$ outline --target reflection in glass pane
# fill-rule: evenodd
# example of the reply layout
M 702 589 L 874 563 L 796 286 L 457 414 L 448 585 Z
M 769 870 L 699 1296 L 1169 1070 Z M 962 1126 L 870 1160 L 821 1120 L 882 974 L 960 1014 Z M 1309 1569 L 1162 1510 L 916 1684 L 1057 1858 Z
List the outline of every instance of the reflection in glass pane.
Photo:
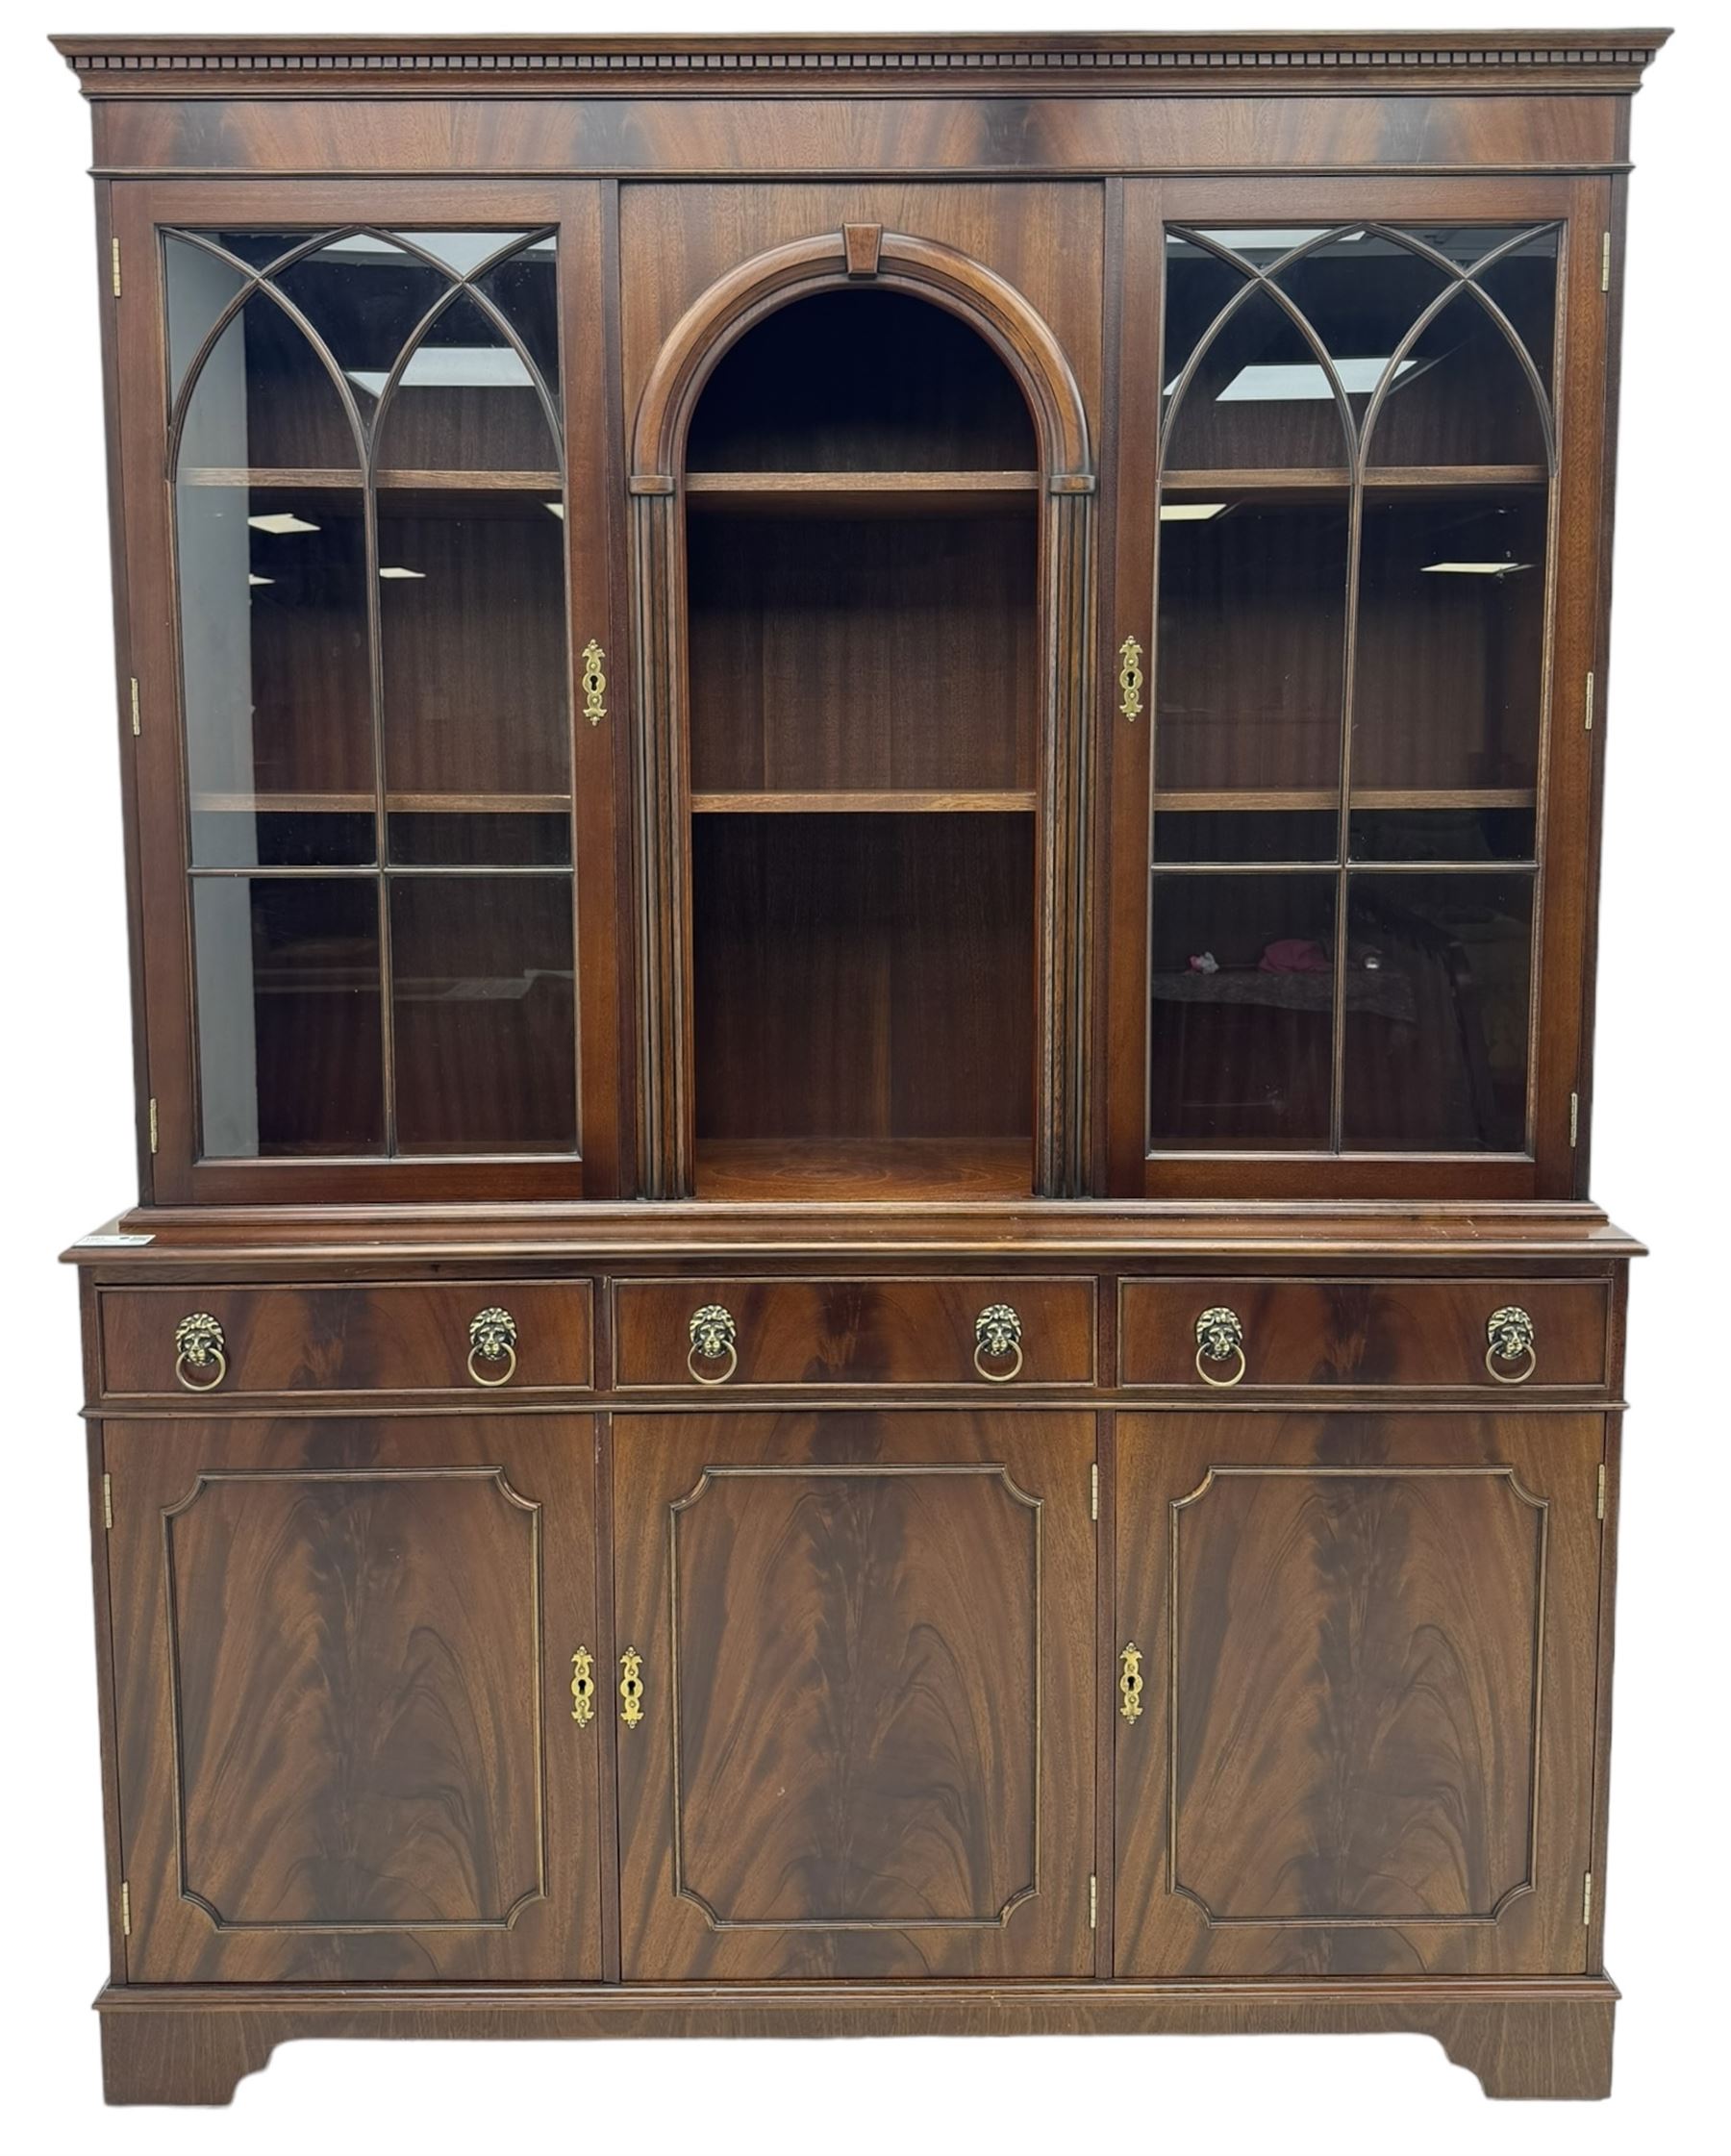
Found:
M 184 482 L 176 489 L 184 707 L 194 864 L 202 865 L 263 865 L 273 858 L 334 865 L 372 858 L 374 782 L 363 503 L 359 489 L 249 489 Z M 296 833 L 263 828 L 274 812 L 288 815 Z
M 520 245 L 525 236 L 520 232 L 501 230 L 416 231 L 404 230 L 392 236 L 432 256 L 461 278 L 469 278 L 478 266 L 513 247 Z
M 1458 874 L 1353 874 L 1350 879 L 1342 1139 L 1348 1150 L 1483 1150 L 1517 1153 L 1524 1148 L 1533 875 L 1517 871 Z
M 559 379 L 559 342 L 557 263 L 550 238 L 497 265 L 480 280 L 479 288 L 496 305 L 521 339 L 551 391 L 557 393 Z
M 1537 779 L 1543 663 L 1546 496 L 1538 489 L 1488 494 L 1457 489 L 1418 498 L 1372 496 L 1365 510 L 1352 773 L 1355 799 L 1365 790 L 1532 789 Z
M 403 1153 L 571 1151 L 575 1145 L 575 1017 L 571 886 L 568 876 L 433 877 L 397 877 L 390 886 L 398 1141 Z
M 471 470 L 551 471 L 558 463 L 546 413 L 522 357 L 467 295 L 461 295 L 440 313 L 408 361 L 389 404 L 379 416 L 378 464 L 382 470 Z
M 1420 225 L 1405 227 L 1417 238 L 1464 270 L 1471 269 L 1487 256 L 1519 237 L 1529 227 L 1514 225 Z
M 1369 466 L 1524 464 L 1545 466 L 1548 455 L 1543 423 L 1533 387 L 1502 329 L 1468 286 L 1445 302 L 1419 336 L 1408 355 L 1411 364 L 1397 377 L 1375 418 L 1366 449 Z
M 377 884 L 371 876 L 339 879 L 207 876 L 193 878 L 193 923 L 203 1155 L 209 1158 L 381 1152 L 384 1141 Z
M 1151 879 L 1149 1149 L 1318 1149 L 1329 1144 L 1332 1059 L 1335 879 L 1327 875 L 1276 873 L 1264 875 L 1160 874 Z
M 1287 806 L 1327 810 L 1339 797 L 1348 516 L 1345 495 L 1230 499 L 1217 517 L 1162 522 L 1155 744 L 1157 792 L 1303 790 L 1319 797 Z
M 204 248 L 170 233 L 164 239 L 165 299 L 171 397 L 178 397 L 189 366 L 218 316 L 249 282 L 244 274 Z
M 1336 364 L 1357 422 L 1361 424 L 1372 394 L 1391 366 L 1399 344 L 1423 311 L 1447 287 L 1447 273 L 1390 238 L 1360 228 L 1333 238 L 1279 271 L 1276 281 L 1300 307 Z M 1399 362 L 1396 381 L 1410 377 L 1413 362 Z
M 1191 354 L 1223 308 L 1246 284 L 1243 272 L 1228 264 L 1211 251 L 1168 234 L 1166 252 L 1163 383 L 1174 385 Z
M 1205 470 L 1266 467 L 1335 468 L 1345 465 L 1347 446 L 1341 412 L 1327 371 L 1310 341 L 1268 290 L 1263 288 L 1238 308 L 1214 338 L 1171 414 L 1164 460 L 1168 470 Z M 1176 391 L 1177 376 L 1168 375 L 1164 391 L 1169 404 Z
M 350 235 L 300 260 L 277 278 L 280 288 L 307 316 L 353 388 L 363 414 L 368 417 L 401 349 L 450 284 L 438 270 L 371 235 Z
M 287 229 L 272 229 L 265 231 L 231 230 L 214 231 L 209 235 L 216 243 L 256 269 L 263 269 L 288 254 L 313 237 L 309 232 Z
M 1288 810 L 1215 810 L 1162 814 L 1158 801 L 1154 824 L 1154 863 L 1159 865 L 1182 863 L 1289 862 L 1323 863 L 1336 861 L 1340 823 L 1333 806 L 1317 811 Z
M 502 492 L 383 495 L 379 521 L 380 606 L 387 788 L 394 805 L 413 806 L 404 796 L 442 796 L 450 807 L 560 809 L 571 793 L 564 529 L 541 496 Z
M 1533 861 L 1535 852 L 1536 810 L 1529 806 L 1442 807 L 1438 806 L 1379 807 L 1363 805 L 1365 798 L 1357 790 L 1350 823 L 1349 852 L 1354 860 L 1471 863 L 1479 861 Z
M 300 329 L 280 305 L 261 292 L 248 299 L 222 334 L 198 373 L 180 437 L 177 470 L 183 480 L 199 470 L 302 469 L 359 471 L 360 454 L 355 432 L 331 375 Z
M 569 814 L 497 812 L 469 813 L 442 807 L 435 810 L 392 810 L 388 818 L 388 844 L 392 865 L 423 867 L 482 866 L 538 867 L 569 865 L 571 857 Z M 419 796 L 392 796 L 413 801 Z
M 1476 280 L 1502 310 L 1532 359 L 1548 392 L 1552 391 L 1556 316 L 1556 281 L 1559 231 L 1554 226 L 1479 273 Z

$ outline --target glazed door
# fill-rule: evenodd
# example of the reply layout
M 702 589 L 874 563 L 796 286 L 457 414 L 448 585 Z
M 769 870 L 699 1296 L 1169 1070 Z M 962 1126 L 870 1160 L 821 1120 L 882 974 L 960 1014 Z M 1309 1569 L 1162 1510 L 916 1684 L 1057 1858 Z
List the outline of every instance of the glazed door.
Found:
M 1076 1414 L 840 1412 L 615 1417 L 615 1572 L 620 1811 L 623 1975 L 630 1979 L 801 1980 L 1081 1975 L 1091 1971 L 1094 1557 L 1090 1507 L 1093 1417 Z
M 1571 1973 L 1584 1969 L 1600 1538 L 1595 1503 L 1604 1424 L 1586 1415 L 1216 1414 L 1122 1416 L 1118 1422 L 1116 1969 L 1127 1977 Z
M 1151 1195 L 1568 1195 L 1574 1181 L 1581 999 L 1580 921 L 1591 850 L 1592 704 L 1605 305 L 1598 284 L 1602 182 L 1131 184 L 1128 194 L 1109 795 L 1112 838 L 1110 1189 Z
M 180 185 L 116 189 L 129 555 L 157 1198 L 589 1195 L 616 1189 L 612 740 L 625 684 L 621 639 L 610 627 L 600 189 L 592 186 Z
M 135 1982 L 573 1980 L 599 1976 L 596 1724 L 572 1718 L 573 1654 L 593 1644 L 593 1431 L 590 1419 L 496 1413 L 469 1417 L 142 1421 L 106 1425 L 120 1802 L 130 1909 L 127 1976 Z

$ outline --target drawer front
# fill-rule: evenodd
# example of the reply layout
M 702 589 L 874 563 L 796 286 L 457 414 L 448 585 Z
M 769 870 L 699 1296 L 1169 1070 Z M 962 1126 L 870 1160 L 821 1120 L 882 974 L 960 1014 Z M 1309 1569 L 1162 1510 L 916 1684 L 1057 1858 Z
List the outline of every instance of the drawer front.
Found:
M 454 1391 L 468 1393 L 586 1388 L 592 1384 L 592 1293 L 590 1282 L 512 1280 L 334 1287 L 172 1288 L 101 1291 L 99 1297 L 103 1382 L 107 1395 L 188 1397 L 188 1393 L 250 1394 Z M 184 1359 L 176 1342 L 181 1321 L 196 1314 L 215 1320 L 219 1345 Z M 511 1328 L 492 1327 L 471 1359 L 471 1324 L 482 1313 L 506 1312 Z
M 731 1389 L 902 1386 L 925 1389 L 1092 1385 L 1095 1375 L 1095 1284 L 1087 1278 L 923 1278 L 776 1280 L 719 1278 L 616 1282 L 614 1291 L 616 1382 L 620 1389 L 721 1386 Z M 976 1321 L 995 1306 L 1007 1306 L 1018 1319 L 1020 1337 L 1014 1351 L 977 1356 Z M 731 1354 L 702 1355 L 694 1347 L 690 1327 L 694 1312 L 716 1306 L 731 1319 Z
M 1596 1386 L 1605 1381 L 1609 1287 L 1597 1281 L 1212 1279 L 1124 1280 L 1119 1286 L 1119 1360 L 1124 1386 L 1181 1388 L 1198 1394 L 1209 1388 L 1407 1386 L 1478 1389 L 1500 1395 L 1521 1385 Z M 1242 1330 L 1242 1356 L 1203 1356 L 1197 1340 L 1197 1320 L 1213 1309 L 1233 1313 Z M 1492 1314 L 1513 1309 L 1531 1320 L 1532 1351 L 1487 1360 Z

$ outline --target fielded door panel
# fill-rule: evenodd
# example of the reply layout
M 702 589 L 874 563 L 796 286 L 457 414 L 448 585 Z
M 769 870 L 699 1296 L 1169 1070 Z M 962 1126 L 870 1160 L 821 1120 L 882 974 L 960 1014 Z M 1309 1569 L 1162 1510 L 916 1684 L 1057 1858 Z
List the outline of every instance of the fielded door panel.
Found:
M 623 1971 L 627 1980 L 1066 1976 L 1091 1971 L 1094 1553 L 1089 1507 L 1093 1417 L 1076 1414 L 837 1412 L 615 1417 L 615 1572 Z
M 121 1809 L 131 1923 L 126 1965 L 132 1982 L 557 1980 L 599 1976 L 596 1725 L 577 1726 L 570 1710 L 574 1652 L 593 1645 L 593 1436 L 590 1418 L 494 1414 L 468 1417 L 113 1423 L 104 1431 L 115 1522 L 110 1536 Z
M 1116 1969 L 1121 1976 L 1578 1972 L 1584 1967 L 1599 1549 L 1596 1489 L 1604 1428 L 1597 1416 L 1217 1414 L 1119 1417 L 1117 1535 L 1119 1649 L 1135 1647 L 1141 1664 L 1119 1664 L 1116 1721 Z

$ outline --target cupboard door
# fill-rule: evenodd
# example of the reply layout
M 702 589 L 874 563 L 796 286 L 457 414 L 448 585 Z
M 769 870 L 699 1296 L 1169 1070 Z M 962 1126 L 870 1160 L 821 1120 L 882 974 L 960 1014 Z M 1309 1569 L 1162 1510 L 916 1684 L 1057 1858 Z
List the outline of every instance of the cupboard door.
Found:
M 624 1977 L 747 1980 L 1087 1974 L 1091 1968 L 1094 1560 L 1089 1508 L 1093 1418 L 1073 1414 L 839 1412 L 615 1417 L 615 1641 L 627 1697 L 617 1697 Z
M 1122 1976 L 1577 1972 L 1585 1967 L 1599 1537 L 1595 1498 L 1604 1425 L 1594 1416 L 1223 1414 L 1119 1417 L 1117 1524 L 1119 1685 L 1116 1721 L 1116 1970 Z M 1142 1692 L 1124 1691 L 1122 1649 L 1139 1651 Z
M 132 1982 L 553 1980 L 599 1976 L 596 1726 L 577 1727 L 570 1710 L 574 1652 L 594 1646 L 592 1421 L 495 1414 L 463 1418 L 111 1423 L 104 1432 L 114 1520 L 109 1537 L 122 1818 L 131 1924 L 126 1967 Z

